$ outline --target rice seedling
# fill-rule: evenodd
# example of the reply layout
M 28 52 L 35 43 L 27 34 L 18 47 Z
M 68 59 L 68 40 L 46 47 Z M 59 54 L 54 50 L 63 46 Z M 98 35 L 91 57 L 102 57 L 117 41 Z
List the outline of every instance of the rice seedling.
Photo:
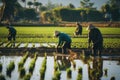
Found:
M 1 45 L 5 44 L 3 43 L 5 42 L 0 42 L 0 48 L 1 46 Z
M 23 79 L 26 80 L 30 80 L 31 76 L 31 74 L 26 74 Z
M 19 70 L 20 72 L 20 78 L 23 78 L 25 76 L 26 72 L 24 67 L 23 67 Z
M 15 66 L 15 64 L 13 60 L 12 62 L 10 62 L 7 68 L 7 75 L 10 76 L 11 76 L 11 72 L 14 70 Z
M 58 70 L 54 72 L 54 77 L 53 75 L 52 80 L 60 80 L 61 72 Z
M 0 80 L 6 80 L 4 75 L 0 74 Z
M 34 57 L 31 61 L 29 67 L 29 71 L 32 75 L 34 69 L 36 60 L 37 58 L 37 54 L 35 52 Z
M 0 74 L 2 71 L 2 63 L 0 63 Z
M 12 43 L 10 41 L 6 43 L 5 47 L 7 47 Z
M 57 61 L 55 61 L 54 64 L 54 71 L 57 71 L 59 68 Z
M 16 44 L 15 48 L 18 48 L 20 46 L 21 42 L 20 42 Z
M 28 43 L 26 43 L 24 47 L 27 48 L 28 47 Z
M 77 80 L 82 80 L 82 75 L 80 74 L 77 75 Z
M 60 72 L 60 66 L 59 63 L 57 61 L 56 57 L 54 56 L 54 76 L 52 77 L 52 80 L 60 80 L 60 75 L 61 75 L 61 72 Z M 55 55 L 55 54 L 54 54 Z
M 47 54 L 45 52 L 44 59 L 42 62 L 41 68 L 40 71 L 40 78 L 44 80 L 46 68 L 47 58 Z
M 82 74 L 83 71 L 81 67 L 79 67 L 78 70 L 78 74 Z
M 71 78 L 72 76 L 72 71 L 69 67 L 68 69 L 66 69 L 67 74 L 67 78 Z
M 22 68 L 28 56 L 28 52 L 27 51 L 21 60 L 18 64 L 18 67 L 19 69 Z

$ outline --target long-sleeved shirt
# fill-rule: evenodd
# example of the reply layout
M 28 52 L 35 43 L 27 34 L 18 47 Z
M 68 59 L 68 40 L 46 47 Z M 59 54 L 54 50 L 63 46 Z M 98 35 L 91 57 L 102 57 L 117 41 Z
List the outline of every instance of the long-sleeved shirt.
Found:
M 71 43 L 72 41 L 70 36 L 64 33 L 60 33 L 58 37 L 59 37 L 59 39 L 58 46 L 62 46 L 61 45 L 65 43 L 63 42 L 66 42 Z
M 10 27 L 9 30 L 9 34 L 11 35 L 15 35 L 16 33 L 16 29 L 12 27 Z
M 101 42 L 103 42 L 103 38 L 101 33 L 99 29 L 97 28 L 93 28 L 95 29 L 91 29 L 88 35 L 88 40 L 89 44 L 92 40 L 93 44 L 95 44 Z

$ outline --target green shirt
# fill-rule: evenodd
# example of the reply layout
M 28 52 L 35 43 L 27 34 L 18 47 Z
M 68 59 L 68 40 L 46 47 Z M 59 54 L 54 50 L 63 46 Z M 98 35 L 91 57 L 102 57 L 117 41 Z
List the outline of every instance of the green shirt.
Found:
M 70 36 L 64 33 L 61 33 L 57 36 L 59 37 L 59 41 L 58 46 L 60 46 L 64 44 L 65 43 L 71 43 L 72 41 Z

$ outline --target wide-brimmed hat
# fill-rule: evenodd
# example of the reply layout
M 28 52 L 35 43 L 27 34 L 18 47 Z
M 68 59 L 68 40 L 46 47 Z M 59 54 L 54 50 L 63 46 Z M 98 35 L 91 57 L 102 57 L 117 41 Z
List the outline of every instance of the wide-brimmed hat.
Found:
M 89 24 L 87 28 L 86 29 L 86 30 L 90 30 L 96 28 L 91 24 Z
M 61 32 L 56 30 L 54 33 L 54 37 L 58 37 L 56 36 Z

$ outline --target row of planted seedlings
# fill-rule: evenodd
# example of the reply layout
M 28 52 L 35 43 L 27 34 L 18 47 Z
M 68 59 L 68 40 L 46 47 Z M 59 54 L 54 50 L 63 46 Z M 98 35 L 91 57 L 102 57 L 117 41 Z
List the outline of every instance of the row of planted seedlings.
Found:
M 54 76 L 53 77 L 52 80 L 60 80 L 61 79 L 61 71 L 63 70 L 63 71 L 66 71 L 66 75 L 67 75 L 67 80 L 71 80 L 72 79 L 72 72 L 73 70 L 76 70 L 76 63 L 73 58 L 70 58 L 65 56 L 63 56 L 60 58 L 60 61 L 57 61 L 57 56 L 54 54 Z M 80 67 L 77 69 L 77 73 L 78 73 L 76 80 L 82 80 L 83 70 L 82 67 Z M 72 69 L 72 66 L 73 66 L 73 69 Z M 84 57 L 84 58 L 86 58 Z M 84 53 L 83 53 L 84 54 Z M 84 56 L 84 55 L 83 55 Z
M 3 42 L 0 43 L 0 47 L 5 48 L 14 48 L 12 47 L 17 48 L 20 46 L 21 42 L 17 43 L 13 42 L 8 41 L 10 42 L 5 42 L 7 43 Z
M 25 47 L 24 48 L 30 47 L 32 48 L 39 47 L 46 47 L 55 48 L 56 44 L 57 43 L 20 43 L 22 42 L 16 43 L 12 42 L 8 42 L 6 43 L 1 43 L 0 47 L 10 48 L 14 47 L 15 48 Z M 86 43 L 72 43 L 72 48 L 84 48 L 88 45 Z
M 79 59 L 83 61 L 83 63 L 88 64 L 88 68 L 89 78 L 91 80 L 93 79 L 96 80 L 96 78 L 100 78 L 102 75 L 102 66 L 103 64 L 101 59 L 100 58 L 96 59 L 93 58 L 95 57 L 90 56 L 86 56 L 84 49 L 83 51 L 79 57 Z M 61 64 L 60 61 L 59 63 L 56 56 L 54 53 L 54 74 L 52 78 L 52 80 L 60 80 L 61 78 L 61 72 L 62 74 L 61 70 L 65 70 L 67 74 L 67 78 L 70 79 L 72 78 L 72 74 L 71 63 L 74 69 L 75 67 L 76 69 L 76 61 L 75 63 L 74 59 L 67 58 L 66 56 L 63 58 L 59 60 L 61 60 Z M 22 58 L 18 64 L 18 68 L 21 79 L 22 77 L 25 80 L 30 80 L 31 77 L 34 69 L 36 60 L 37 59 L 37 55 L 35 52 L 34 56 L 31 61 L 29 67 L 29 72 L 27 75 L 24 67 L 24 62 L 25 64 L 27 57 L 28 59 L 28 52 L 26 52 L 26 53 Z M 46 69 L 47 57 L 46 52 L 43 60 L 42 63 L 40 70 L 40 80 L 44 80 L 45 76 Z M 13 71 L 15 66 L 14 63 L 15 62 L 12 62 L 8 65 L 7 70 L 8 72 L 6 73 L 10 73 L 7 75 L 10 76 L 12 71 Z M 83 72 L 81 67 L 80 66 L 77 70 L 78 75 L 77 76 L 77 80 L 82 80 Z M 90 62 L 93 61 L 93 62 L 92 66 L 96 68 L 90 68 Z M 0 80 L 4 80 L 5 79 L 1 79 L 1 78 L 5 77 L 1 75 L 0 74 Z M 0 71 L 2 71 L 2 64 L 0 64 Z M 95 66 L 97 65 L 98 67 Z M 107 70 L 106 73 L 107 75 Z
M 38 47 L 46 47 L 55 48 L 56 44 L 57 43 L 52 43 L 48 42 L 44 43 L 45 42 L 41 43 L 31 43 L 27 42 L 29 43 L 25 43 L 17 42 L 18 43 L 10 42 L 0 42 L 0 47 L 1 47 L 5 48 L 3 47 L 8 48 L 12 48 L 12 47 L 16 48 L 25 47 L 25 48 L 30 47 L 32 48 L 33 46 L 33 48 Z M 104 41 L 103 47 L 104 45 L 104 48 L 119 48 L 120 46 L 118 43 L 119 43 L 119 40 L 117 39 L 110 40 L 106 39 Z M 72 44 L 71 47 L 74 48 L 87 48 L 88 43 L 85 41 L 83 41 L 79 42 L 75 40 Z
M 45 76 L 46 67 L 47 59 L 47 54 L 45 52 L 44 58 L 41 65 L 40 72 L 40 80 L 44 80 Z
M 31 61 L 29 67 L 29 73 L 24 76 L 24 80 L 30 80 L 31 77 L 33 73 L 35 65 L 35 63 L 37 59 L 37 53 L 35 53 L 34 56 Z
M 10 42 L 6 42 L 8 43 L 1 42 L 0 45 L 0 47 L 5 48 L 22 48 L 22 47 L 26 48 L 31 47 L 29 48 L 42 47 L 46 47 L 55 48 L 56 44 L 57 43 L 24 43 L 18 42 L 20 43 Z
M 0 65 L 0 80 L 5 80 L 5 76 L 1 74 L 3 68 L 1 62 Z
M 57 58 L 54 53 L 54 74 L 52 80 L 60 80 L 60 76 L 61 74 L 58 62 L 57 63 Z
M 29 73 L 27 75 L 24 67 L 24 64 L 28 56 L 28 53 L 26 53 L 26 54 L 21 60 L 21 62 L 19 62 L 19 67 L 20 77 L 24 79 L 25 80 L 30 80 L 31 77 L 33 73 L 35 65 L 35 63 L 37 59 L 37 53 L 34 54 L 34 56 L 31 61 L 29 67 Z
M 88 65 L 88 76 L 89 80 L 100 80 L 103 75 L 106 76 L 108 75 L 108 69 L 107 68 L 103 70 L 103 59 L 102 58 L 98 56 L 99 57 L 94 57 L 89 54 L 86 55 L 85 51 L 83 50 L 79 58 L 80 58 L 80 61 L 81 59 L 83 63 Z M 79 78 L 83 77 L 80 75 L 82 73 L 82 69 L 80 67 L 78 70 L 78 75 L 77 80 L 83 80 Z M 114 76 L 110 78 L 116 78 Z M 92 67 L 91 68 L 91 66 L 92 66 Z M 79 73 L 80 73 L 80 74 L 79 75 Z
M 20 77 L 20 78 L 24 78 L 24 80 L 30 80 L 31 75 L 34 69 L 35 63 L 37 58 L 37 54 L 35 54 L 33 59 L 32 59 L 30 64 L 29 69 L 30 74 L 26 74 L 24 66 L 25 63 L 27 58 L 28 58 L 28 54 L 30 53 L 26 52 L 24 56 L 22 58 L 18 64 L 18 69 Z M 11 74 L 15 67 L 15 63 L 16 62 L 12 61 L 8 64 L 7 69 L 7 73 L 6 71 L 7 76 L 11 77 Z M 0 75 L 0 80 L 5 80 L 5 76 L 1 74 Z M 2 68 L 3 68 L 1 63 L 0 66 L 0 74 L 2 72 Z
M 15 65 L 14 61 L 12 61 L 8 64 L 7 68 L 6 75 L 10 77 L 11 77 L 11 74 L 14 69 L 15 69 Z M 0 75 L 0 80 L 5 80 L 5 76 L 1 74 Z M 0 74 L 2 71 L 3 67 L 1 63 L 0 64 Z
M 24 65 L 28 57 L 28 53 L 29 54 L 27 51 L 26 53 L 22 58 L 18 64 L 18 69 L 20 77 L 23 78 L 24 77 L 26 72 L 25 71 Z

